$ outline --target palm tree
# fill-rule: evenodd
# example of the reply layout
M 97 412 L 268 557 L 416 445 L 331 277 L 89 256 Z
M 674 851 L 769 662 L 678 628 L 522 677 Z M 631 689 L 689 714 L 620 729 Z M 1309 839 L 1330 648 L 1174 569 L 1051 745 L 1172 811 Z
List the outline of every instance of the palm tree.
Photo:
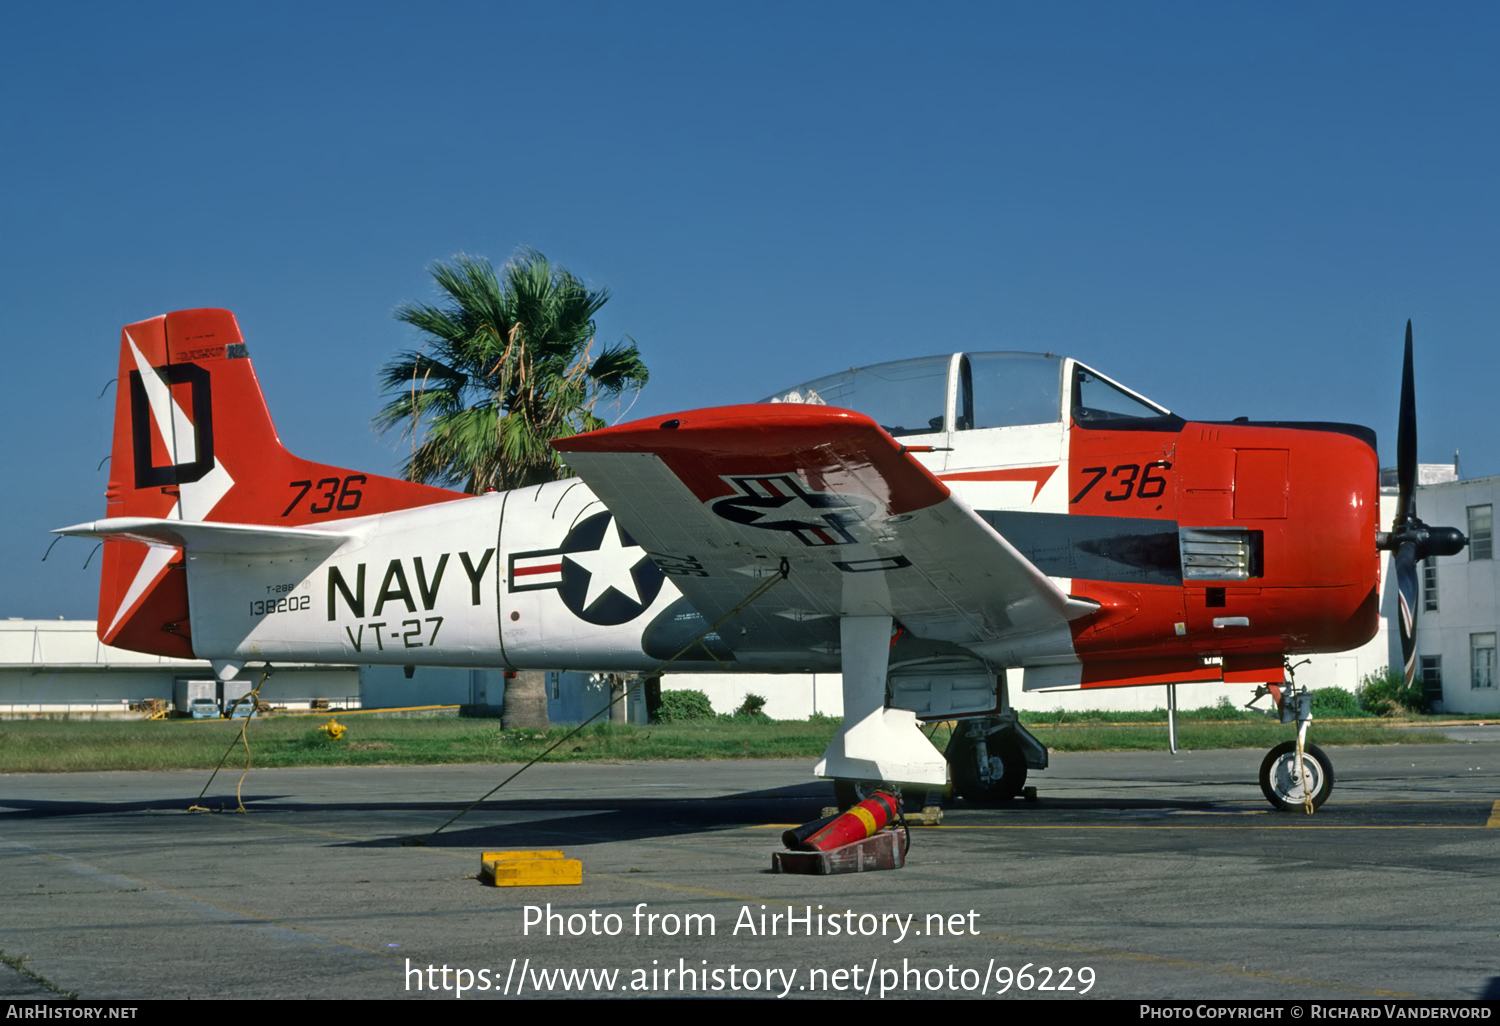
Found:
M 591 290 L 565 269 L 552 266 L 541 253 L 527 249 L 498 275 L 487 260 L 459 255 L 452 263 L 439 263 L 430 272 L 448 300 L 441 306 L 411 303 L 398 307 L 395 317 L 417 328 L 426 338 L 419 348 L 400 353 L 382 368 L 381 378 L 388 400 L 373 422 L 382 433 L 398 427 L 412 439 L 412 451 L 400 470 L 408 481 L 457 486 L 474 495 L 489 488 L 504 490 L 559 479 L 567 472 L 548 440 L 606 426 L 594 411 L 598 402 L 644 386 L 649 375 L 634 342 L 595 349 L 595 316 L 610 296 L 606 289 Z
M 475 495 L 489 488 L 504 490 L 560 479 L 567 471 L 548 440 L 606 426 L 594 411 L 597 401 L 643 387 L 649 375 L 635 344 L 601 347 L 595 354 L 595 316 L 610 296 L 606 289 L 590 290 L 564 268 L 551 266 L 543 255 L 528 248 L 498 276 L 489 261 L 460 255 L 450 264 L 439 263 L 430 272 L 448 299 L 443 305 L 403 304 L 394 316 L 418 329 L 427 339 L 416 349 L 402 352 L 382 368 L 381 378 L 388 400 L 373 422 L 382 433 L 398 427 L 413 443 L 400 472 L 409 481 L 455 486 Z M 548 728 L 545 672 L 523 670 L 507 681 L 502 715 L 505 727 Z

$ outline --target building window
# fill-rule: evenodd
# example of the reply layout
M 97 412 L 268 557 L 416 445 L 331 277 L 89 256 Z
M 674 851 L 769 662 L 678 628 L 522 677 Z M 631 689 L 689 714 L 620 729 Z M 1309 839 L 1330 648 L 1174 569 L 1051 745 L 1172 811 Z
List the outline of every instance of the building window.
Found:
M 1487 504 L 1480 506 L 1472 506 L 1467 508 L 1468 518 L 1469 551 L 1471 560 L 1493 560 L 1492 529 L 1493 523 L 1492 506 Z
M 1496 684 L 1496 635 L 1493 633 L 1471 634 L 1471 671 L 1473 688 L 1494 688 Z
M 1423 578 L 1424 612 L 1435 612 L 1439 611 L 1438 598 L 1438 581 L 1437 566 L 1433 557 L 1424 561 Z
M 1424 696 L 1429 703 L 1441 702 L 1443 698 L 1441 670 L 1441 656 L 1420 656 L 1420 678 Z

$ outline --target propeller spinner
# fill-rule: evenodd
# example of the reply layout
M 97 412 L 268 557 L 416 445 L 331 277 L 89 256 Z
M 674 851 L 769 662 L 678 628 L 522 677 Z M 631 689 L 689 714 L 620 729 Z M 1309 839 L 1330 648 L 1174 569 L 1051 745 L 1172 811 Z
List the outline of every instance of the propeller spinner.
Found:
M 1407 325 L 1397 444 L 1397 468 L 1399 491 L 1397 513 L 1390 532 L 1379 533 L 1375 542 L 1378 550 L 1392 551 L 1400 609 L 1400 630 L 1405 680 L 1408 685 L 1414 680 L 1416 667 L 1415 630 L 1418 607 L 1418 582 L 1417 563 L 1430 557 L 1456 555 L 1469 543 L 1467 537 L 1457 528 L 1429 527 L 1417 517 L 1415 499 L 1417 471 L 1417 430 L 1414 385 L 1412 326 L 1409 320 Z

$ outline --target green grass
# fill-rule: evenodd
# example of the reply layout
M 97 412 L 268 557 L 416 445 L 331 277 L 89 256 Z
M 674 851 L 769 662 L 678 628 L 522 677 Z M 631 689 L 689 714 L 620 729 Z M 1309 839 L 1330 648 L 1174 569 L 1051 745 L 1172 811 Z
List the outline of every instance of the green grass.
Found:
M 27 964 L 30 960 L 30 956 L 12 956 L 0 950 L 0 963 L 8 966 L 23 976 L 66 999 L 73 1000 L 79 1000 L 79 994 L 60 987 L 56 984 L 31 969 Z
M 385 718 L 350 716 L 338 720 L 348 732 L 336 742 L 319 730 L 323 718 L 271 717 L 252 721 L 248 731 L 253 764 L 258 767 L 458 764 L 527 762 L 573 729 L 559 726 L 547 732 L 504 730 L 496 720 L 437 717 Z M 239 733 L 241 723 L 229 721 L 0 721 L 0 772 L 47 772 L 213 768 Z M 821 754 L 836 728 L 836 722 L 768 722 L 716 719 L 686 723 L 639 726 L 592 725 L 546 757 L 548 762 L 756 758 L 813 758 Z M 237 746 L 225 765 L 244 766 L 244 750 Z
M 249 737 L 254 767 L 516 763 L 530 760 L 573 728 L 557 727 L 548 732 L 504 730 L 496 720 L 417 716 L 395 717 L 360 715 L 339 719 L 349 730 L 336 742 L 319 730 L 323 717 L 271 717 L 250 722 Z M 240 722 L 0 720 L 0 772 L 50 772 L 213 768 L 239 733 Z M 551 762 L 781 758 L 812 759 L 820 756 L 838 725 L 836 718 L 816 717 L 809 721 L 772 721 L 759 718 L 721 718 L 646 726 L 592 725 L 546 757 Z M 1032 733 L 1056 752 L 1165 749 L 1164 711 L 1137 713 L 1068 713 L 1057 726 L 1057 714 L 1022 714 Z M 1253 713 L 1225 721 L 1220 707 L 1179 713 L 1179 748 L 1268 748 L 1295 735 L 1293 728 Z M 1442 742 L 1447 740 L 1433 731 L 1392 731 L 1383 719 L 1364 722 L 1315 722 L 1310 737 L 1319 746 Z M 243 767 L 244 753 L 237 745 L 225 765 Z M 940 749 L 947 743 L 947 730 L 939 727 L 933 739 Z
M 1167 710 L 1158 708 L 1151 710 L 1124 711 L 1090 710 L 1021 711 L 1018 718 L 1029 728 L 1039 726 L 1098 724 L 1164 724 L 1167 720 Z M 1179 724 L 1190 722 L 1235 722 L 1258 723 L 1265 722 L 1270 718 L 1264 713 L 1226 705 L 1178 711 L 1177 717 Z
M 1032 726 L 1028 728 L 1044 745 L 1058 752 L 1160 750 L 1166 747 L 1166 726 L 1089 724 L 1048 728 Z M 1218 723 L 1185 721 L 1178 718 L 1178 748 L 1193 750 L 1240 748 L 1268 748 L 1295 737 L 1295 727 L 1271 721 Z M 1446 743 L 1449 739 L 1434 731 L 1412 730 L 1394 731 L 1377 720 L 1370 723 L 1334 723 L 1315 721 L 1309 732 L 1309 741 L 1321 747 L 1348 745 L 1379 745 L 1401 743 Z
M 1168 745 L 1165 710 L 1154 712 L 1069 714 L 1062 726 L 1041 726 L 1034 720 L 1026 723 L 1027 729 L 1050 750 L 1060 753 L 1110 751 L 1165 750 Z M 1178 711 L 1178 749 L 1195 750 L 1243 748 L 1269 748 L 1295 737 L 1295 726 L 1281 724 L 1262 715 L 1229 722 L 1187 718 Z M 1385 720 L 1373 719 L 1369 722 L 1335 723 L 1315 720 L 1308 739 L 1321 747 L 1345 745 L 1381 745 L 1402 743 L 1441 744 L 1451 740 L 1432 730 L 1391 730 Z M 932 739 L 940 750 L 947 744 L 948 730 L 941 728 Z M 1129 715 L 1131 719 L 1112 719 Z M 1023 723 L 1029 715 L 1022 713 Z
M 1167 710 L 1159 709 L 1136 711 L 1021 711 L 1020 719 L 1034 735 L 1048 747 L 1059 752 L 1145 750 L 1159 750 L 1166 745 Z M 1179 749 L 1268 748 L 1295 735 L 1294 725 L 1283 724 L 1263 711 L 1236 706 L 1225 700 L 1214 706 L 1177 710 Z M 1396 743 L 1444 743 L 1450 740 L 1435 732 L 1415 730 L 1391 731 L 1391 724 L 1421 724 L 1424 716 L 1382 717 L 1353 708 L 1318 711 L 1308 738 L 1320 746 L 1389 744 Z
M 1168 714 L 1164 708 L 1148 710 L 1124 711 L 1086 710 L 1024 711 L 1019 713 L 1020 720 L 1030 728 L 1034 726 L 1097 724 L 1166 724 Z M 1178 709 L 1177 723 L 1236 723 L 1261 724 L 1274 721 L 1264 709 L 1252 710 L 1225 702 L 1215 706 L 1207 706 L 1194 709 Z M 1314 709 L 1315 723 L 1338 719 L 1368 720 L 1373 723 L 1391 722 L 1392 717 L 1383 717 L 1357 710 L 1330 712 Z M 1420 722 L 1421 716 L 1413 716 L 1405 718 Z

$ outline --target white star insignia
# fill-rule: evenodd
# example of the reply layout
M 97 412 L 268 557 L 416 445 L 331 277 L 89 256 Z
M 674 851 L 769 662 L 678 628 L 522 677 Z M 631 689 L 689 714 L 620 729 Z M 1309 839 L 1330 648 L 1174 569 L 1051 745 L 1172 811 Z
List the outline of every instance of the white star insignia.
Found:
M 612 589 L 639 605 L 644 604 L 631 570 L 646 555 L 640 546 L 624 546 L 616 523 L 612 517 L 606 528 L 598 550 L 565 553 L 563 557 L 589 573 L 586 596 L 581 608 L 587 610 Z

